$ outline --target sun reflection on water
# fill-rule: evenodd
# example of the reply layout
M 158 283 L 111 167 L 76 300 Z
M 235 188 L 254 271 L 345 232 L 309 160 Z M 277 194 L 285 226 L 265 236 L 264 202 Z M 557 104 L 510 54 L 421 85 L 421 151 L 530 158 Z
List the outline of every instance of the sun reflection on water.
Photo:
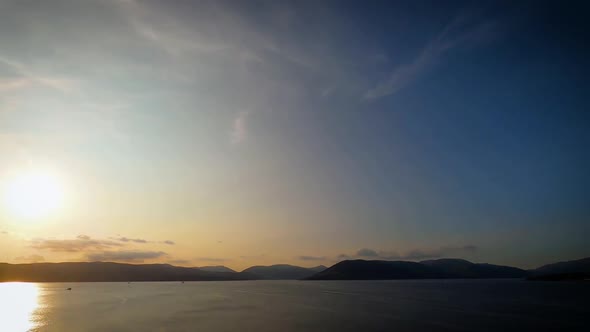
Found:
M 36 327 L 34 316 L 35 311 L 39 305 L 39 289 L 37 284 L 27 283 L 9 282 L 11 283 L 0 283 L 0 331 L 13 332 L 30 331 Z

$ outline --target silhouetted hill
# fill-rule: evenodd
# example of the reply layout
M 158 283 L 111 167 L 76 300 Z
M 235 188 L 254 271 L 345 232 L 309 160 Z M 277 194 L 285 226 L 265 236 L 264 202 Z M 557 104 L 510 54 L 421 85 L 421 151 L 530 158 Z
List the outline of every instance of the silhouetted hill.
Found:
M 67 263 L 51 263 L 17 264 L 0 263 L 0 281 L 54 282 L 89 282 L 112 281 L 202 281 L 225 280 L 242 280 L 249 279 L 248 275 L 239 273 L 203 271 L 195 268 L 178 267 L 166 264 L 147 264 L 139 265 L 104 262 L 69 262 Z
M 318 273 L 327 269 L 327 267 L 323 265 L 319 265 L 319 266 L 308 268 L 310 270 L 314 272 L 314 273 Z
M 66 263 L 48 263 L 16 264 L 0 263 L 0 281 L 57 282 L 88 282 L 111 281 L 207 281 L 267 279 L 303 279 L 325 269 L 324 265 L 312 268 L 306 268 L 288 265 L 255 266 L 238 273 L 224 266 L 210 266 L 194 268 L 180 267 L 164 264 L 143 264 L 139 265 L 105 262 L 68 262 Z
M 324 269 L 324 266 L 320 266 L 312 268 L 307 268 L 284 264 L 277 264 L 279 265 L 265 266 L 253 266 L 241 272 L 244 273 L 256 279 L 275 280 L 305 279 Z
M 526 277 L 530 280 L 590 280 L 590 257 L 578 260 L 549 264 L 533 270 L 527 271 L 512 267 L 488 264 L 479 264 L 460 259 L 449 259 L 427 260 L 423 262 L 363 260 L 349 260 L 338 263 L 329 268 L 322 266 L 307 268 L 283 264 L 268 266 L 253 266 L 239 273 L 223 266 L 211 266 L 196 268 L 178 267 L 166 264 L 145 264 L 139 265 L 105 262 L 83 262 L 16 264 L 0 263 L 0 282 L 11 281 L 44 282 L 84 282 L 107 281 L 205 281 L 273 279 L 348 280 L 422 279 L 451 278 L 521 278 Z
M 436 269 L 419 263 L 400 261 L 384 261 L 374 260 L 370 261 L 362 260 L 347 260 L 338 263 L 331 267 L 310 277 L 311 280 L 375 280 L 398 279 L 412 279 L 439 278 L 443 276 Z
M 236 273 L 236 271 L 225 266 L 204 266 L 202 267 L 198 267 L 198 269 L 202 271 L 215 272 L 223 272 Z
M 316 280 L 376 280 L 399 279 L 427 279 L 450 278 L 521 278 L 526 276 L 527 272 L 517 268 L 487 264 L 475 264 L 464 260 L 456 259 L 442 259 L 419 262 L 397 261 L 384 261 L 374 260 L 370 261 L 362 260 L 348 260 L 338 263 L 324 271 L 316 274 L 307 279 Z
M 533 270 L 530 270 L 528 280 L 544 280 L 548 281 L 571 280 L 586 280 L 590 279 L 590 257 L 583 258 L 583 259 L 561 262 L 545 265 Z
M 448 278 L 523 278 L 527 276 L 527 271 L 513 267 L 496 265 L 484 263 L 474 263 L 461 259 L 439 259 L 437 260 L 428 260 L 420 262 L 422 264 L 434 267 L 438 269 Z

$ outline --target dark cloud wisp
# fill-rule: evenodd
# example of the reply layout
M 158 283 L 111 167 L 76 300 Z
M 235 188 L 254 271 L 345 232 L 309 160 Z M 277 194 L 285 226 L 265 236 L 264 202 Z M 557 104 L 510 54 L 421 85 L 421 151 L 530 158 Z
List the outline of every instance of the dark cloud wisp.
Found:
M 40 250 L 46 250 L 54 252 L 77 252 L 93 250 L 105 250 L 116 247 L 121 247 L 122 244 L 114 241 L 108 240 L 93 239 L 85 235 L 80 235 L 75 239 L 66 239 L 62 240 L 54 239 L 37 239 L 32 241 L 31 247 Z
M 356 255 L 352 255 L 342 254 L 338 256 L 338 260 L 350 259 L 355 257 L 360 258 L 378 259 L 387 260 L 394 260 L 398 259 L 403 260 L 416 260 L 433 259 L 454 256 L 460 256 L 466 254 L 472 253 L 478 250 L 478 247 L 474 245 L 466 245 L 462 246 L 447 246 L 434 249 L 416 249 L 400 254 L 394 251 L 378 251 L 367 248 L 363 248 L 357 251 Z
M 374 250 L 366 248 L 361 248 L 363 249 L 358 250 L 356 254 L 357 256 L 362 257 L 379 257 L 379 254 Z
M 124 242 L 142 243 L 142 244 L 150 242 L 148 241 L 143 239 L 135 238 L 120 237 L 115 239 L 118 241 L 123 242 Z
M 141 263 L 147 260 L 158 259 L 167 256 L 168 254 L 164 252 L 160 251 L 124 251 L 111 251 L 95 252 L 86 254 L 86 258 L 90 261 L 111 261 L 120 262 L 137 263 Z
M 326 260 L 326 257 L 324 256 L 311 256 L 303 255 L 298 257 L 300 259 L 298 260 L 309 261 L 322 261 Z

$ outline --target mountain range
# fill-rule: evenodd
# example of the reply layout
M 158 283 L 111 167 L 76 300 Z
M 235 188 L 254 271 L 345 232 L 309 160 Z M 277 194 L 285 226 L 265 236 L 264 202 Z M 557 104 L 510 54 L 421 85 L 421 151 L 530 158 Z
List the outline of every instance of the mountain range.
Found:
M 322 265 L 310 268 L 281 264 L 266 266 L 254 266 L 238 272 L 224 266 L 181 267 L 164 264 L 142 264 L 138 265 L 108 262 L 81 262 L 16 264 L 0 263 L 0 282 L 13 281 L 38 282 L 83 282 L 132 281 L 219 281 L 242 280 L 298 280 L 302 279 L 313 280 L 376 280 L 399 279 L 441 279 L 464 278 L 526 278 L 530 280 L 590 280 L 590 257 L 578 260 L 550 264 L 531 270 L 525 270 L 513 267 L 481 263 L 474 263 L 460 259 L 441 259 L 416 262 L 405 261 L 351 260 L 342 261 L 328 268 Z
M 15 264 L 0 263 L 0 281 L 52 282 L 90 282 L 125 281 L 204 281 L 227 280 L 247 280 L 252 278 L 245 274 L 233 272 L 221 272 L 207 271 L 196 268 L 179 267 L 166 264 L 144 264 L 138 265 L 107 262 L 67 262 L 63 263 L 49 263 Z
M 236 271 L 232 269 L 225 266 L 203 266 L 197 268 L 202 271 L 215 272 L 223 272 L 236 273 Z
M 310 268 L 306 268 L 302 267 L 284 264 L 276 264 L 278 265 L 264 266 L 254 266 L 246 269 L 242 272 L 256 279 L 269 280 L 278 280 L 301 279 L 306 279 L 326 269 L 326 267 L 322 265 Z
M 545 265 L 533 270 L 525 270 L 513 267 L 481 263 L 474 263 L 461 259 L 447 259 L 427 260 L 419 262 L 367 260 L 348 260 L 340 262 L 327 269 L 308 278 L 312 280 L 376 280 L 399 279 L 449 279 L 520 278 L 525 278 L 529 280 L 590 280 L 590 257 L 582 259 Z
M 556 263 L 545 265 L 530 272 L 527 279 L 530 280 L 551 281 L 568 280 L 590 280 L 590 257 L 582 259 Z
M 377 280 L 400 279 L 424 279 L 477 278 L 523 278 L 527 276 L 527 271 L 512 267 L 487 264 L 478 264 L 460 259 L 441 259 L 418 262 L 399 261 L 359 260 L 351 260 L 343 261 L 309 278 L 312 280 Z
M 307 278 L 325 269 L 325 265 L 311 268 L 307 268 L 283 264 L 268 266 L 254 266 L 241 272 L 237 272 L 224 266 L 184 267 L 173 266 L 168 264 L 128 264 L 108 262 L 66 262 L 64 263 L 46 263 L 16 264 L 0 263 L 0 281 L 51 282 L 93 282 L 122 281 L 211 281 L 234 280 L 270 280 L 287 279 L 294 280 Z

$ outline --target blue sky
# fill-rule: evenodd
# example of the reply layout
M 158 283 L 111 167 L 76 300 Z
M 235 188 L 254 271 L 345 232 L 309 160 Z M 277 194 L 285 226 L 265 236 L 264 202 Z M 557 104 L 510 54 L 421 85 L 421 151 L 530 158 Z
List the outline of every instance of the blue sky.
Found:
M 62 0 L 32 4 L 20 1 L 0 1 L 0 171 L 8 182 L 13 171 L 32 166 L 51 169 L 60 174 L 72 199 L 60 213 L 43 222 L 22 222 L 7 213 L 0 215 L 0 227 L 6 234 L 4 261 L 39 254 L 47 260 L 126 257 L 128 252 L 162 261 L 180 261 L 194 265 L 216 262 L 238 267 L 256 263 L 332 263 L 342 257 L 423 259 L 449 256 L 529 267 L 555 261 L 588 256 L 589 208 L 588 58 L 588 27 L 583 18 L 586 4 L 546 2 L 382 1 L 256 1 L 121 1 L 84 2 Z M 154 239 L 130 248 L 85 246 L 71 255 L 71 241 L 89 241 L 80 235 L 94 239 L 122 236 Z M 65 250 L 42 245 L 38 241 L 65 241 Z M 174 240 L 175 246 L 164 245 L 166 239 Z

